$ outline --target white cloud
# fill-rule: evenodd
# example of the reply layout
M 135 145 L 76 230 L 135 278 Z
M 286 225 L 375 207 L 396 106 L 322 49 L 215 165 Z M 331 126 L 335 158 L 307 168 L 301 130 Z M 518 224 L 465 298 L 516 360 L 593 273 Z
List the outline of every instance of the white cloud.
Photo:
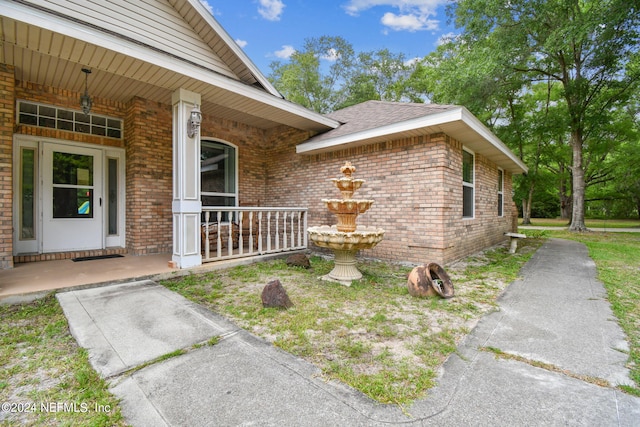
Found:
M 451 32 L 445 34 L 441 34 L 436 43 L 437 46 L 440 46 L 446 43 L 448 43 L 457 39 L 459 35 L 455 33 Z
M 385 12 L 381 19 L 381 23 L 386 27 L 395 31 L 412 31 L 437 30 L 439 27 L 439 20 L 431 19 L 437 15 L 437 9 L 441 6 L 445 5 L 449 0 L 349 0 L 344 8 L 347 13 L 353 16 L 357 16 L 361 12 L 376 7 L 383 7 L 397 9 L 400 13 Z
M 238 46 L 242 48 L 244 48 L 248 43 L 248 42 L 244 40 L 236 39 L 235 41 Z
M 337 61 L 339 59 L 340 55 L 336 49 L 332 48 L 331 47 L 324 55 L 320 56 L 320 58 L 328 61 L 333 62 Z
M 273 55 L 278 58 L 284 59 L 288 59 L 296 52 L 293 46 L 289 45 L 283 45 L 281 50 L 275 51 Z
M 412 67 L 422 61 L 424 59 L 421 57 L 414 57 L 414 58 L 407 60 L 404 63 L 404 65 L 408 67 Z
M 385 13 L 381 19 L 381 23 L 385 26 L 395 31 L 407 31 L 412 32 L 424 30 L 437 30 L 438 28 L 439 21 L 430 19 L 426 16 L 411 14 L 397 15 L 390 12 Z
M 285 5 L 281 0 L 258 0 L 259 4 L 258 11 L 261 16 L 266 19 L 272 21 L 276 21 L 280 20 L 280 17 L 283 12 Z
M 222 13 L 218 11 L 216 13 L 214 10 L 207 0 L 200 0 L 200 3 L 210 12 L 212 16 L 221 16 L 222 14 Z

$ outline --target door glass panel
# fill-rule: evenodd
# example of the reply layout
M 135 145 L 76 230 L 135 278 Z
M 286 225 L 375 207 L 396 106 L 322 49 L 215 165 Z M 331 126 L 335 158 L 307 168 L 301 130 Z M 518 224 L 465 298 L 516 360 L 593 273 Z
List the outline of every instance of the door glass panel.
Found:
M 108 199 L 108 235 L 114 235 L 118 234 L 118 159 L 112 158 L 108 158 L 108 181 L 107 185 Z
M 20 240 L 31 240 L 35 238 L 35 202 L 34 198 L 35 182 L 35 150 L 23 148 L 21 152 L 20 209 Z
M 93 182 L 93 156 L 58 152 L 53 152 L 53 218 L 93 218 Z
M 53 152 L 53 185 L 60 184 L 93 186 L 93 156 L 58 152 Z
M 93 218 L 93 189 L 88 188 L 53 187 L 53 218 Z

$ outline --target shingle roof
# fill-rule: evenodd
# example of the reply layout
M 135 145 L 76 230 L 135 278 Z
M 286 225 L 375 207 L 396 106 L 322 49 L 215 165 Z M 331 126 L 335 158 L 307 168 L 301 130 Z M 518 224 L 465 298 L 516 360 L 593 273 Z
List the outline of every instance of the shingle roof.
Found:
M 381 142 L 402 138 L 415 137 L 437 133 L 444 133 L 456 139 L 468 149 L 483 155 L 500 167 L 514 174 L 527 173 L 527 167 L 511 150 L 480 121 L 463 106 L 373 101 L 368 101 L 326 115 L 326 117 L 341 123 L 339 127 L 315 136 L 296 146 L 296 153 L 314 154 Z
M 456 108 L 457 106 L 449 105 L 391 102 L 371 100 L 336 111 L 325 115 L 341 123 L 339 127 L 316 136 L 308 140 L 308 142 L 315 142 L 351 134 L 392 124 L 403 122 L 408 120 L 433 114 Z

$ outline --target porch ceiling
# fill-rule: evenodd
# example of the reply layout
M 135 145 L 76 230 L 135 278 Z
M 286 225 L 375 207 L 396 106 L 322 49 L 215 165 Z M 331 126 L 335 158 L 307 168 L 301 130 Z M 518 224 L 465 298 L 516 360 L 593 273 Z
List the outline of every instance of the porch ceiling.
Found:
M 189 62 L 188 59 L 176 58 L 162 52 L 151 52 L 126 40 L 120 40 L 117 36 L 100 34 L 100 30 L 69 21 L 69 31 L 61 30 L 61 22 L 45 25 L 46 14 L 40 12 L 40 20 L 34 19 L 38 24 L 28 23 L 6 16 L 0 16 L 0 63 L 15 66 L 15 79 L 80 92 L 84 91 L 84 73 L 80 70 L 85 66 L 93 70 L 88 80 L 89 94 L 94 97 L 126 102 L 135 96 L 170 105 L 173 92 L 181 87 L 202 95 L 201 109 L 204 114 L 236 121 L 262 129 L 269 129 L 282 124 L 300 129 L 320 132 L 336 127 L 337 123 L 297 105 L 268 93 L 264 90 Z M 53 21 L 61 21 L 60 17 L 52 17 Z M 97 43 L 104 38 L 105 43 Z

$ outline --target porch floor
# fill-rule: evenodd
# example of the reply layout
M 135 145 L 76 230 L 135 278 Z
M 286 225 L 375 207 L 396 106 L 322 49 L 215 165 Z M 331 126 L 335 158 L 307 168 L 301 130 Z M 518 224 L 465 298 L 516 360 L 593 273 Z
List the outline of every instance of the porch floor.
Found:
M 172 269 L 167 265 L 171 259 L 171 254 L 159 254 L 138 256 L 126 255 L 122 257 L 75 262 L 69 259 L 61 260 L 33 262 L 16 264 L 13 269 L 0 270 L 0 301 L 15 302 L 31 298 L 30 294 L 70 288 L 88 287 L 97 286 L 104 284 L 148 279 L 155 280 L 161 280 L 184 275 L 202 273 L 218 269 L 231 267 L 290 255 L 299 251 L 264 255 L 210 262 L 197 267 L 185 269 Z
M 32 262 L 15 264 L 14 269 L 0 270 L 0 299 L 10 295 L 25 294 L 71 287 L 142 278 L 146 278 L 150 276 L 169 275 L 178 270 L 168 267 L 168 263 L 171 259 L 171 254 L 155 254 L 142 256 L 124 255 L 124 257 L 75 262 L 69 259 L 61 260 Z

